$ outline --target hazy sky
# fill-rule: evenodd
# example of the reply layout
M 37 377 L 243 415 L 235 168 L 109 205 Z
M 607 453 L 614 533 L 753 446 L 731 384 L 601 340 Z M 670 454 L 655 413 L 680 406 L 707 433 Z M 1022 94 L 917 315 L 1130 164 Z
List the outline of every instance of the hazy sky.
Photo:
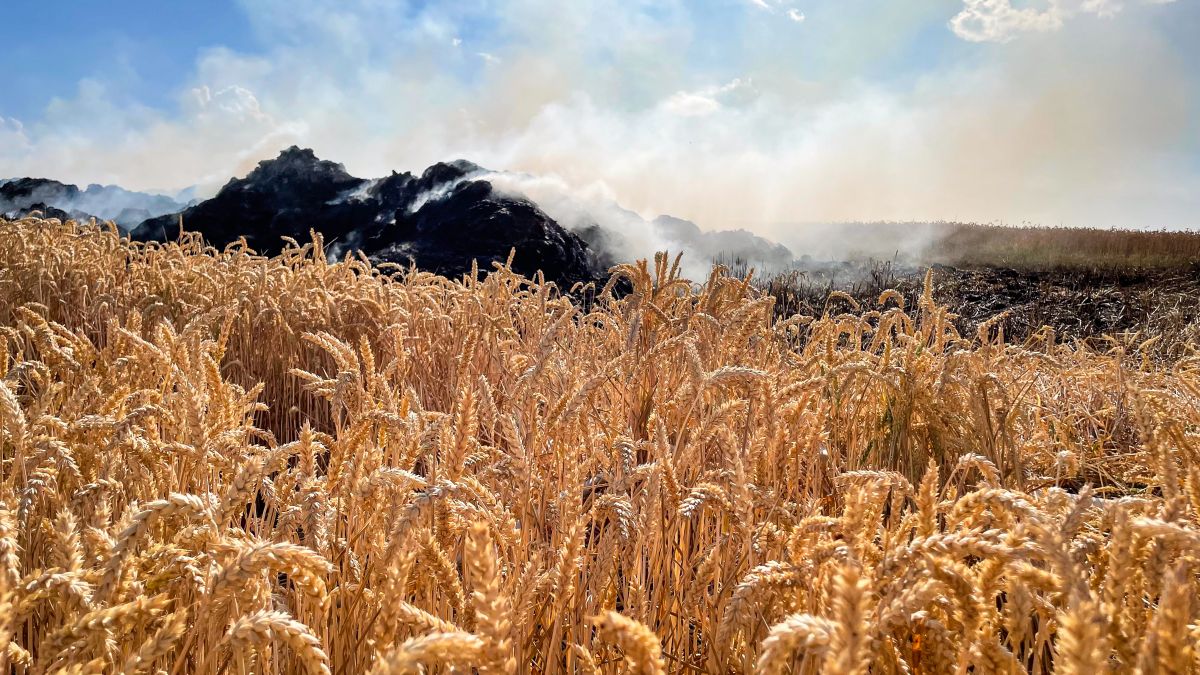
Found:
M 0 176 L 39 175 L 80 183 L 110 182 L 141 189 L 177 189 L 197 183 L 211 189 L 295 142 L 364 176 L 421 168 L 436 160 L 465 157 L 492 168 L 551 174 L 583 193 L 609 195 L 643 214 L 672 213 L 711 228 L 745 226 L 787 242 L 800 223 L 820 221 L 942 219 L 1133 227 L 1200 227 L 1200 4 L 1195 0 L 719 0 L 709 2 L 581 0 L 412 0 L 71 1 L 5 0 L 6 35 L 0 61 Z

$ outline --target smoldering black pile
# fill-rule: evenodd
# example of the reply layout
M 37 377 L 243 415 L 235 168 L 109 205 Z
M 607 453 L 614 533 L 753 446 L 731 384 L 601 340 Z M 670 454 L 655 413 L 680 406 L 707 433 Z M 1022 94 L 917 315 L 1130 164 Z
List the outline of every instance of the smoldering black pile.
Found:
M 484 271 L 516 250 L 513 269 L 530 277 L 539 272 L 566 289 L 576 282 L 603 281 L 611 264 L 651 256 L 657 250 L 683 251 L 688 262 L 706 267 L 719 255 L 747 261 L 761 268 L 782 269 L 793 261 L 791 250 L 744 230 L 709 232 L 688 221 L 663 215 L 650 221 L 614 203 L 565 208 L 563 199 L 536 201 L 522 191 L 516 174 L 489 171 L 465 159 L 431 165 L 418 175 L 406 171 L 375 179 L 355 178 L 340 164 L 318 158 L 312 150 L 294 146 L 261 163 L 245 177 L 231 179 L 214 197 L 185 206 L 169 198 L 110 187 L 91 186 L 86 190 L 47 179 L 15 179 L 0 186 L 0 212 L 12 216 L 37 210 L 50 217 L 113 220 L 137 240 L 168 240 L 178 235 L 181 220 L 185 230 L 199 232 L 207 242 L 219 248 L 243 238 L 252 249 L 264 254 L 277 253 L 288 238 L 306 242 L 312 229 L 322 235 L 333 258 L 358 250 L 377 263 L 398 263 L 453 277 L 469 271 L 474 260 Z

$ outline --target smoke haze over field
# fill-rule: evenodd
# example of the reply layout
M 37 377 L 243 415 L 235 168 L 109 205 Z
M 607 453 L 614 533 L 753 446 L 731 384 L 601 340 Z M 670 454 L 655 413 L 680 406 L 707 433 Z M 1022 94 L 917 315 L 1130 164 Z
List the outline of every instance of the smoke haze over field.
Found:
M 508 2 L 416 3 L 244 0 L 235 8 L 250 37 L 234 48 L 218 42 L 193 45 L 185 68 L 162 77 L 163 101 L 143 101 L 129 81 L 146 83 L 136 58 L 63 84 L 50 101 L 10 102 L 23 91 L 19 82 L 0 81 L 8 103 L 0 103 L 0 176 L 45 175 L 66 181 L 116 183 L 132 189 L 177 189 L 196 184 L 207 193 L 293 142 L 344 162 L 355 175 L 374 175 L 461 156 L 495 169 L 544 176 L 521 187 L 564 216 L 582 202 L 626 226 L 667 212 L 711 229 L 747 227 L 801 251 L 829 235 L 794 223 L 864 220 L 934 220 L 1148 227 L 1200 226 L 1200 49 L 1200 9 L 1195 3 L 1101 0 L 914 2 L 740 0 L 700 3 L 512 0 Z M 661 236 L 629 226 L 630 237 Z
M 15 215 L 31 210 L 40 210 L 48 205 L 81 219 L 93 217 L 116 222 L 123 227 L 131 227 L 150 217 L 177 212 L 186 205 L 168 196 L 130 191 L 118 186 L 89 185 L 84 188 L 51 180 L 22 178 L 0 180 L 0 215 Z

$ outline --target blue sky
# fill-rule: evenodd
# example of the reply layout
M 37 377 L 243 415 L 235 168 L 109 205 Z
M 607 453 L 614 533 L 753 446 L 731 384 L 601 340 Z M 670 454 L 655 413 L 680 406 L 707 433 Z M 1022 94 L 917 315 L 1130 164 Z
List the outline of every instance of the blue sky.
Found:
M 1200 5 L 1193 0 L 714 0 L 710 1 L 488 0 L 385 2 L 381 0 L 91 1 L 8 0 L 4 12 L 8 31 L 0 67 L 0 176 L 38 174 L 79 182 L 116 182 L 133 188 L 173 190 L 196 184 L 209 191 L 292 143 L 307 145 L 362 176 L 422 167 L 437 160 L 463 156 L 495 168 L 536 172 L 586 194 L 608 196 L 646 214 L 670 212 L 712 227 L 747 226 L 788 242 L 801 223 L 846 220 L 950 219 L 1133 227 L 1200 227 Z
M 255 49 L 255 40 L 247 17 L 234 2 L 185 0 L 166 2 L 151 0 L 104 2 L 97 0 L 77 0 L 73 2 L 47 2 L 36 0 L 9 0 L 5 4 L 5 21 L 12 29 L 0 56 L 0 87 L 8 94 L 0 99 L 0 115 L 35 120 L 54 97 L 70 96 L 80 80 L 90 78 L 108 82 L 113 91 L 143 104 L 170 107 L 180 85 L 189 79 L 199 50 L 219 45 L 249 52 Z

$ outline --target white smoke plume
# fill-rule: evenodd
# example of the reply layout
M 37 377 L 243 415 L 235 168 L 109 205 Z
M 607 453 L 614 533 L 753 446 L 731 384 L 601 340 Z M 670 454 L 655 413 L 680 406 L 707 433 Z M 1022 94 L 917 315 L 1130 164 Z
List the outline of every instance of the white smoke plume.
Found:
M 343 162 L 354 175 L 382 175 L 394 167 L 419 167 L 456 156 L 514 173 L 553 176 L 581 189 L 576 200 L 601 195 L 641 215 L 673 214 L 710 230 L 746 228 L 787 245 L 798 255 L 830 238 L 809 223 L 881 220 L 1007 222 L 1097 226 L 1194 227 L 1200 210 L 1200 97 L 1194 65 L 1200 46 L 1168 36 L 1171 23 L 1197 22 L 1195 3 L 1096 2 L 1052 0 L 1031 4 L 1058 17 L 1047 30 L 1016 30 L 1011 42 L 969 42 L 955 35 L 955 16 L 1007 13 L 1008 0 L 967 0 L 957 7 L 933 0 L 898 3 L 852 0 L 837 3 L 747 2 L 703 6 L 680 2 L 547 2 L 379 3 L 366 0 L 242 0 L 242 7 L 263 37 L 263 52 L 248 55 L 217 47 L 200 54 L 191 81 L 181 82 L 176 109 L 118 107 L 103 81 L 86 81 L 37 120 L 0 121 L 0 171 L 5 175 L 44 175 L 79 183 L 116 183 L 136 189 L 202 186 L 208 193 L 293 142 Z M 926 43 L 940 51 L 940 57 L 905 70 Z M 627 226 L 638 249 L 653 247 L 655 236 Z
M 89 185 L 85 188 L 53 182 L 45 182 L 34 185 L 29 189 L 15 190 L 13 195 L 0 194 L 0 214 L 14 215 L 41 205 L 57 208 L 79 218 L 94 217 L 103 220 L 115 221 L 120 227 L 131 228 L 147 218 L 177 212 L 186 206 L 167 195 L 130 191 L 118 186 Z M 7 179 L 0 182 L 0 187 L 14 180 Z
M 413 213 L 426 204 L 451 194 L 461 183 L 469 181 L 486 181 L 500 194 L 513 198 L 530 200 L 558 224 L 582 237 L 592 249 L 614 263 L 653 257 L 656 252 L 685 253 L 682 263 L 684 274 L 694 279 L 703 277 L 717 260 L 742 262 L 760 271 L 777 272 L 791 267 L 796 260 L 786 247 L 744 230 L 707 231 L 688 221 L 664 215 L 648 217 L 623 207 L 602 183 L 577 187 L 554 175 L 536 175 L 481 169 L 436 186 L 416 196 L 408 208 Z

